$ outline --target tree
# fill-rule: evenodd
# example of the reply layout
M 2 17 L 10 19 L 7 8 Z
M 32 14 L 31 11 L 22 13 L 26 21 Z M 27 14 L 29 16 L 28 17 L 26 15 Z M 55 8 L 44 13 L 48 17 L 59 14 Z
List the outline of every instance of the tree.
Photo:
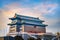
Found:
M 32 37 L 31 37 L 29 38 L 27 39 L 29 40 L 36 40 Z
M 25 40 L 21 37 L 23 36 L 15 36 L 15 40 Z
M 60 37 L 60 33 L 59 32 L 55 33 L 58 35 L 55 37 L 59 38 L 57 39 L 60 40 L 59 37 Z
M 37 40 L 41 40 L 41 38 L 37 38 Z

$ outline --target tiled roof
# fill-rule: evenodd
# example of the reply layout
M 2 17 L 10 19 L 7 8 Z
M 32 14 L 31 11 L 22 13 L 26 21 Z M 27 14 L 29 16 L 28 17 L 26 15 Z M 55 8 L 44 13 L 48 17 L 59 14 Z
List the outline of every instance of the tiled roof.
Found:
M 16 22 L 15 24 L 14 23 L 12 23 L 10 25 L 16 25 L 16 24 L 27 24 L 27 25 L 47 26 L 48 25 L 42 24 L 43 21 L 38 18 L 35 18 L 35 17 L 23 16 L 23 15 L 18 15 L 18 14 L 15 14 L 15 16 L 13 18 L 8 18 L 12 20 L 15 20 L 15 19 L 21 20 L 21 22 L 19 21 Z M 23 21 L 23 22 L 22 22 Z

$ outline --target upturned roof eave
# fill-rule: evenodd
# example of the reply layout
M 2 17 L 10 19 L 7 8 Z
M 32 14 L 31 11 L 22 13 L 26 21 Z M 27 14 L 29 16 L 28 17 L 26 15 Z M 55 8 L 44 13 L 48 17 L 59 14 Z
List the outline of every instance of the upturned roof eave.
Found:
M 20 18 L 15 17 L 17 18 L 12 17 L 14 18 L 10 18 L 8 19 L 15 20 L 15 19 L 22 20 L 27 20 L 34 21 L 41 22 L 45 22 L 42 20 L 34 20 L 30 19 Z
M 24 24 L 25 25 L 29 25 L 40 26 L 45 27 L 49 25 L 41 24 L 37 24 L 25 23 L 18 23 L 12 24 L 14 23 L 10 23 L 7 25 L 20 25 Z

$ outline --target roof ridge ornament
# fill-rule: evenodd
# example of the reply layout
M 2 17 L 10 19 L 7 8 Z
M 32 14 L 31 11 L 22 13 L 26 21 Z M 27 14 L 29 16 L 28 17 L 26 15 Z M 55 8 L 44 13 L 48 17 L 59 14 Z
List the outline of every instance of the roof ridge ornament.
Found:
M 18 15 L 16 12 L 15 15 Z
M 15 13 L 14 18 L 16 18 L 17 14 L 18 13 Z

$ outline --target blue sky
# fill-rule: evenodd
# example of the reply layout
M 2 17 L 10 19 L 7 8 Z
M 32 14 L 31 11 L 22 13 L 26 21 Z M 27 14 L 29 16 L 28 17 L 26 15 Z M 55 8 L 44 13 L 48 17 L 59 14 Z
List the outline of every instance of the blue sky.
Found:
M 1 20 L 0 20 L 0 31 L 1 33 L 0 34 L 1 36 L 3 36 L 3 34 L 5 35 L 4 32 L 8 33 L 8 31 L 7 31 L 9 29 L 9 26 L 7 24 L 10 22 L 8 18 L 14 16 L 15 13 L 21 14 L 21 15 L 33 16 L 33 17 L 39 17 L 40 19 L 45 20 L 45 24 L 48 24 L 47 28 L 46 29 L 47 29 L 47 32 L 53 32 L 53 33 L 60 32 L 59 30 L 60 30 L 60 20 L 59 17 L 60 17 L 59 13 L 60 14 L 60 11 L 59 10 L 60 10 L 60 5 L 59 4 L 60 4 L 60 0 L 0 0 L 0 18 Z M 33 15 L 34 15 L 34 16 Z M 5 20 L 4 20 L 5 19 Z M 7 21 L 8 21 L 8 22 Z M 4 26 L 4 27 L 3 26 Z M 3 32 L 4 31 L 4 32 Z

